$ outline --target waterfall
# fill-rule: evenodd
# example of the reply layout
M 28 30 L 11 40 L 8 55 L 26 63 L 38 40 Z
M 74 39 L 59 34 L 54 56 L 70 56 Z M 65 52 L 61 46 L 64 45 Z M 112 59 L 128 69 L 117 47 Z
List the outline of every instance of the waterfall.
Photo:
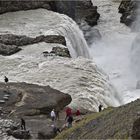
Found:
M 70 51 L 72 57 L 75 58 L 79 56 L 82 56 L 86 58 L 90 58 L 87 44 L 84 38 L 84 36 L 82 32 L 79 28 L 78 26 L 72 19 L 65 15 L 56 13 L 51 11 L 40 9 L 34 13 L 34 10 L 24 11 L 16 12 L 12 13 L 8 13 L 1 15 L 0 19 L 1 21 L 0 29 L 1 33 L 12 33 L 20 35 L 25 35 L 33 37 L 44 34 L 46 35 L 53 34 L 61 35 L 65 37 L 67 42 L 67 46 Z M 3 22 L 7 19 L 7 23 Z M 6 24 L 9 23 L 10 23 L 10 25 Z M 9 27 L 9 31 L 8 29 Z
M 124 104 L 136 99 L 140 97 L 139 93 L 135 94 L 134 93 L 136 86 L 136 79 L 131 68 L 131 63 L 130 65 L 131 59 L 130 60 L 131 52 L 131 46 L 136 34 L 131 32 L 130 28 L 126 27 L 125 25 L 120 23 L 120 16 L 122 16 L 118 13 L 118 9 L 120 2 L 121 1 L 107 0 L 102 1 L 96 0 L 92 0 L 93 4 L 97 6 L 98 8 L 98 12 L 99 12 L 101 16 L 97 26 L 93 28 L 94 30 L 94 28 L 99 30 L 102 36 L 101 40 L 97 42 L 93 42 L 90 48 L 91 55 L 94 56 L 93 58 L 99 68 L 103 69 L 109 76 L 110 79 L 112 84 L 114 85 L 117 90 L 119 94 L 119 96 L 122 100 Z
M 8 76 L 10 81 L 17 82 L 24 82 L 36 84 L 41 85 L 49 85 L 54 88 L 66 93 L 70 94 L 72 98 L 72 102 L 70 105 L 77 108 L 83 108 L 88 110 L 97 111 L 99 103 L 105 107 L 110 106 L 116 106 L 120 105 L 120 101 L 115 90 L 109 82 L 108 77 L 99 70 L 96 65 L 92 60 L 85 58 L 85 57 L 89 57 L 87 45 L 84 38 L 82 33 L 79 29 L 75 22 L 71 19 L 64 15 L 41 9 L 37 10 L 21 11 L 12 13 L 8 13 L 0 16 L 0 32 L 4 34 L 9 33 L 29 36 L 30 37 L 35 37 L 41 35 L 56 34 L 60 34 L 65 36 L 67 40 L 68 47 L 71 47 L 72 51 L 73 57 L 80 56 L 85 56 L 83 57 L 73 58 L 66 58 L 54 56 L 46 57 L 42 56 L 42 52 L 46 51 L 50 52 L 53 46 L 58 46 L 63 47 L 62 45 L 56 44 L 42 43 L 25 46 L 23 46 L 23 50 L 13 55 L 9 56 L 0 56 L 0 74 Z M 0 77 L 0 81 L 3 81 L 3 77 Z

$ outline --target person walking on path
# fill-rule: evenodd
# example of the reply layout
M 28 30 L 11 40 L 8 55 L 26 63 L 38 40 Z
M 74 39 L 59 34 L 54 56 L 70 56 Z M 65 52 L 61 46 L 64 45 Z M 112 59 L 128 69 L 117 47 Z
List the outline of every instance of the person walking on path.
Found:
M 51 111 L 51 117 L 52 121 L 55 121 L 56 117 L 56 115 L 54 109 Z

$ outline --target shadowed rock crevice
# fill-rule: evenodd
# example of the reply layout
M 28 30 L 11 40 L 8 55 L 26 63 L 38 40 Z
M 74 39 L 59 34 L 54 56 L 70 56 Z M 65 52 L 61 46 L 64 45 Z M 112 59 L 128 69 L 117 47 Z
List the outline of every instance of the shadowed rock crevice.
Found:
M 42 35 L 35 38 L 28 37 L 24 35 L 18 35 L 10 34 L 6 34 L 4 35 L 0 35 L 0 54 L 3 55 L 11 55 L 23 49 L 19 48 L 20 47 L 22 46 L 34 44 L 42 42 L 50 43 L 54 43 L 61 44 L 65 46 L 66 46 L 66 41 L 64 37 L 60 35 L 48 35 L 46 36 Z

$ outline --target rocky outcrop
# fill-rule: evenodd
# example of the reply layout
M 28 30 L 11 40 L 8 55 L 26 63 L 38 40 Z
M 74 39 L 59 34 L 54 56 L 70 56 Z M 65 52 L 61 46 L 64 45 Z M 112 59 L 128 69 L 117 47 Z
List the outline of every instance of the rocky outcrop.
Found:
M 23 83 L 11 83 L 10 82 L 8 92 L 4 83 L 1 83 L 0 86 L 1 100 L 4 100 L 4 96 L 8 94 L 9 95 L 8 98 L 4 104 L 3 102 L 2 108 L 3 106 L 3 111 L 5 111 L 8 113 L 10 113 L 9 116 L 26 116 L 44 114 L 49 114 L 50 112 L 53 108 L 58 110 L 58 111 L 62 109 L 71 102 L 71 98 L 70 95 L 65 94 L 48 86 L 40 86 L 31 84 Z
M 63 46 L 63 48 L 58 46 L 57 47 L 53 47 L 51 52 L 43 52 L 44 56 L 48 56 L 53 55 L 63 57 L 69 57 L 70 59 L 71 55 L 70 57 L 70 53 L 68 49 L 69 48 L 64 48 Z
M 91 26 L 97 25 L 97 21 L 98 21 L 100 15 L 99 14 L 97 11 L 97 7 L 92 5 L 92 4 L 91 0 L 82 0 L 78 1 L 80 0 L 72 1 L 74 0 L 66 1 L 59 0 L 55 2 L 56 4 L 56 9 L 55 11 L 65 14 L 71 17 L 77 21 L 78 22 L 82 20 L 84 20 Z
M 139 1 L 135 0 L 122 0 L 122 1 L 119 7 L 119 12 L 122 13 L 121 20 L 122 23 L 124 23 L 129 26 L 132 25 L 132 24 L 136 18 L 137 16 L 137 10 L 140 3 Z
M 65 131 L 56 137 L 56 139 L 100 139 L 128 139 L 132 137 L 133 138 L 138 138 L 139 140 L 139 134 L 138 132 L 140 131 L 139 122 L 139 112 L 140 100 L 138 100 L 136 101 L 123 106 L 116 108 L 109 108 L 99 113 L 95 113 L 88 116 L 81 122 L 73 127 L 74 128 Z M 133 133 L 132 131 L 133 128 Z
M 55 1 L 51 0 L 39 1 L 34 0 L 26 1 L 15 0 L 13 1 L 6 1 L 0 0 L 0 14 L 7 12 L 23 10 L 28 10 L 33 9 L 44 8 L 48 10 L 50 10 L 64 14 L 68 15 L 70 17 L 76 20 L 77 22 L 82 19 L 86 21 L 88 24 L 92 26 L 97 24 L 97 20 L 99 19 L 99 15 L 97 12 L 97 7 L 92 5 L 91 0 L 80 0 L 82 1 L 77 0 L 73 1 L 74 0 L 67 1 L 59 0 Z
M 24 35 L 18 35 L 10 34 L 6 34 L 4 35 L 0 35 L 0 54 L 3 55 L 10 55 L 15 53 L 21 50 L 22 49 L 18 47 L 22 46 L 29 45 L 42 42 L 50 43 L 54 43 L 61 44 L 66 46 L 66 41 L 64 37 L 60 35 L 48 35 L 46 36 L 42 35 L 35 38 L 28 37 Z

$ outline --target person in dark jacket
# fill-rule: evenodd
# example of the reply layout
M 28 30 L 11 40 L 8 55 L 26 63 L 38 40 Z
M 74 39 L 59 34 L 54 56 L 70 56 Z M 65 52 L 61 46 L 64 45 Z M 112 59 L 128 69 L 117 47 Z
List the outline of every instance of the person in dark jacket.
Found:
M 102 110 L 102 107 L 104 107 L 100 104 L 98 108 L 99 108 L 99 112 L 103 111 Z
M 21 119 L 21 128 L 22 130 L 26 130 L 26 127 L 25 124 L 26 126 L 25 121 L 22 117 Z
M 72 115 L 70 115 L 67 120 L 68 126 L 68 128 L 72 127 L 73 118 Z
M 5 76 L 4 75 L 4 80 L 6 84 L 8 83 L 9 79 Z

